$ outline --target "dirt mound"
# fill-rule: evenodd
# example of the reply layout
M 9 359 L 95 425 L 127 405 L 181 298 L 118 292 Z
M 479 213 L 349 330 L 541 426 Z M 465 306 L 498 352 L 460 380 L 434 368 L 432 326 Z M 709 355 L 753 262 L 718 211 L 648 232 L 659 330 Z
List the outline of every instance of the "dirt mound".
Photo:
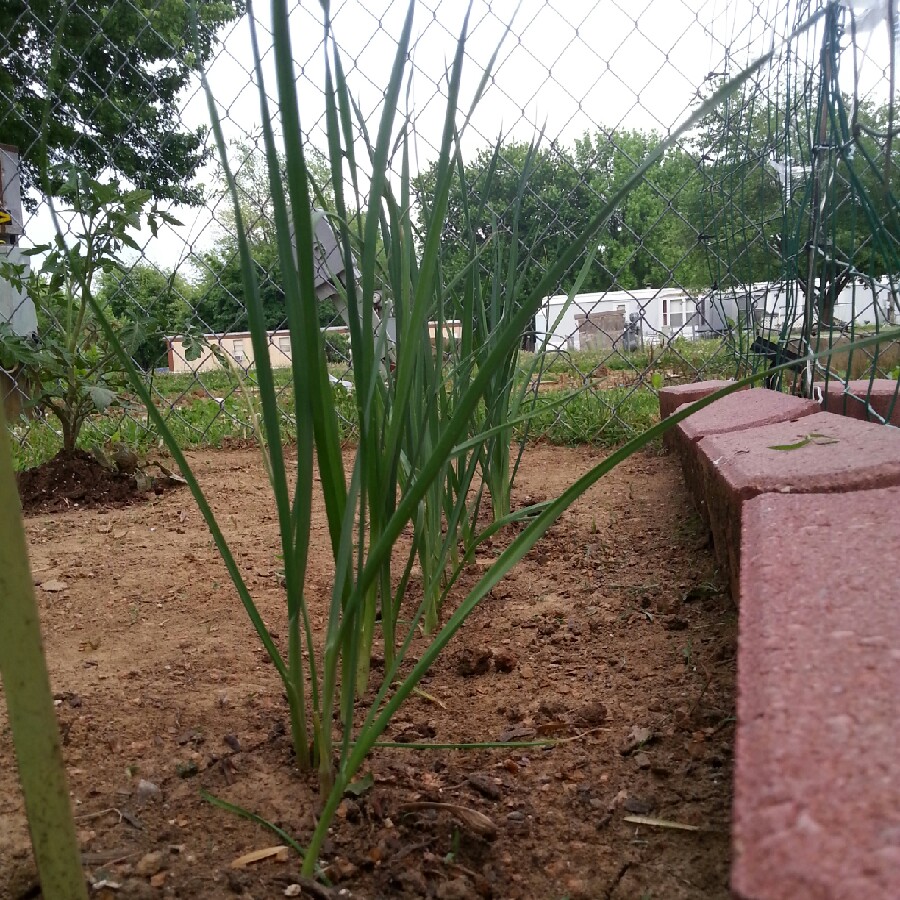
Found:
M 119 507 L 142 501 L 150 496 L 162 493 L 176 483 L 168 479 L 151 477 L 143 473 L 129 474 L 108 468 L 86 451 L 77 450 L 70 453 L 63 451 L 41 465 L 18 473 L 17 480 L 23 511 L 27 514 L 62 511 L 74 508 Z

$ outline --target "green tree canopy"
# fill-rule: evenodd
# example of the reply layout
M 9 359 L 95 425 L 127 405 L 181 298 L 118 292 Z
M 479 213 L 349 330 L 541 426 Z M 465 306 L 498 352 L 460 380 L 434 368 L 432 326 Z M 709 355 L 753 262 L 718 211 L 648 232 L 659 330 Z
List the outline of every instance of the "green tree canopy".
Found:
M 162 270 L 149 263 L 139 262 L 129 269 L 109 269 L 101 273 L 97 297 L 119 321 L 136 321 L 142 324 L 142 340 L 134 349 L 132 355 L 136 363 L 146 371 L 165 365 L 167 349 L 164 338 L 179 333 L 188 319 L 193 303 L 195 287 L 181 275 Z
M 246 141 L 235 144 L 236 156 L 233 168 L 242 217 L 255 265 L 267 326 L 271 330 L 285 327 L 286 313 L 266 160 L 261 151 Z M 219 223 L 222 233 L 212 250 L 199 254 L 193 259 L 198 275 L 195 314 L 192 324 L 203 331 L 218 333 L 248 330 L 249 326 L 235 228 L 235 219 L 230 196 L 222 184 Z M 334 203 L 327 160 L 314 148 L 307 148 L 307 164 L 319 190 L 318 194 L 311 194 L 311 203 L 328 207 Z M 336 314 L 333 303 L 322 302 L 318 313 L 322 327 L 333 324 Z M 282 158 L 281 165 L 284 178 L 284 162 Z
M 710 117 L 697 135 L 697 152 L 704 172 L 701 211 L 697 219 L 704 233 L 715 280 L 723 287 L 784 279 L 799 284 L 802 293 L 811 270 L 815 276 L 814 289 L 822 322 L 830 324 L 839 289 L 853 278 L 882 276 L 900 268 L 898 201 L 890 185 L 890 171 L 900 163 L 900 153 L 893 148 L 891 166 L 885 165 L 889 114 L 888 106 L 839 94 L 836 83 L 825 95 L 802 91 L 779 103 L 755 84 Z
M 193 66 L 207 62 L 214 51 L 216 31 L 243 12 L 243 0 L 200 0 L 196 5 L 177 0 L 80 0 L 76 5 L 53 0 L 0 0 L 0 94 L 6 101 L 0 116 L 0 141 L 17 145 L 22 153 L 24 190 L 40 184 L 41 138 L 46 138 L 47 164 L 70 162 L 94 176 L 111 168 L 137 187 L 149 189 L 155 198 L 199 203 L 200 190 L 190 183 L 206 155 L 203 128 L 188 131 L 181 123 L 178 96 L 190 80 Z M 199 42 L 194 44 L 191 16 L 195 6 L 199 13 Z M 40 132 L 46 114 L 46 132 Z
M 495 156 L 494 148 L 483 148 L 474 161 L 464 166 L 463 179 L 453 183 L 443 245 L 444 280 L 449 283 L 467 262 L 465 212 L 467 208 L 476 241 L 486 242 L 495 228 L 510 235 L 526 160 L 531 160 L 518 217 L 520 292 L 528 293 L 559 254 L 597 213 L 660 139 L 655 133 L 619 130 L 585 135 L 571 149 L 554 144 L 531 151 L 528 144 L 513 142 L 502 145 Z M 669 152 L 613 214 L 600 236 L 596 258 L 581 291 L 594 291 L 674 284 L 696 287 L 708 280 L 704 258 L 691 217 L 697 207 L 700 182 L 697 161 L 685 149 Z M 435 171 L 430 167 L 415 179 L 415 187 L 420 208 L 425 208 L 434 192 Z M 570 288 L 578 271 L 573 268 L 556 288 L 563 293 Z M 488 281 L 492 260 L 485 259 L 485 277 Z M 467 196 L 462 196 L 464 182 Z

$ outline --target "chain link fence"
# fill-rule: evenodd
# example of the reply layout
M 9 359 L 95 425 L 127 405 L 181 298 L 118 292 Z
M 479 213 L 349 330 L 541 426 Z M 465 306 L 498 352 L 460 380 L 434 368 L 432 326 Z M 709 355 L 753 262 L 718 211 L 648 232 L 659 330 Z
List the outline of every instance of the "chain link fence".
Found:
M 255 373 L 239 266 L 234 211 L 215 160 L 197 68 L 207 71 L 225 129 L 271 334 L 270 355 L 288 389 L 290 359 L 245 6 L 242 0 L 204 0 L 193 6 L 154 0 L 79 0 L 71 3 L 2 1 L 4 34 L 0 39 L 0 87 L 8 101 L 0 111 L 0 357 L 2 388 L 22 466 L 40 462 L 65 445 L 96 446 L 115 441 L 145 449 L 157 441 L 144 410 L 132 399 L 102 335 L 76 301 L 88 289 L 101 300 L 184 444 L 205 446 L 254 437 Z M 874 378 L 897 378 L 898 344 L 889 342 L 816 364 L 809 353 L 890 327 L 897 319 L 897 207 L 895 195 L 894 5 L 876 0 L 846 0 L 774 59 L 662 161 L 612 216 L 588 266 L 574 269 L 559 283 L 523 339 L 522 360 L 541 356 L 531 381 L 537 411 L 529 431 L 556 441 L 618 442 L 653 422 L 658 388 L 666 384 L 739 375 L 793 359 L 797 372 L 770 385 L 812 394 L 830 385 L 866 404 Z M 659 140 L 719 85 L 826 5 L 825 0 L 643 0 L 637 3 L 473 0 L 463 110 L 499 43 L 493 74 L 461 146 L 467 196 L 453 195 L 442 243 L 442 266 L 449 279 L 462 263 L 460 204 L 480 209 L 482 232 L 508 229 L 517 178 L 527 156 L 532 162 L 517 233 L 526 288 Z M 415 201 L 427 203 L 442 123 L 447 67 L 465 12 L 464 3 L 424 0 L 417 5 L 411 54 L 414 74 L 403 97 L 413 135 Z M 362 120 L 375 130 L 406 2 L 333 2 L 333 27 Z M 316 154 L 326 150 L 321 9 L 307 1 L 290 10 L 305 140 L 316 172 Z M 346 325 L 327 289 L 320 296 L 320 322 L 348 439 L 353 439 L 353 380 Z M 58 241 L 81 248 L 79 271 L 63 271 Z M 263 40 L 272 43 L 268 9 L 253 8 Z M 479 192 L 496 146 L 499 150 L 489 197 Z M 869 410 L 874 420 L 891 420 L 894 403 Z M 272 47 L 262 47 L 264 70 L 271 76 Z

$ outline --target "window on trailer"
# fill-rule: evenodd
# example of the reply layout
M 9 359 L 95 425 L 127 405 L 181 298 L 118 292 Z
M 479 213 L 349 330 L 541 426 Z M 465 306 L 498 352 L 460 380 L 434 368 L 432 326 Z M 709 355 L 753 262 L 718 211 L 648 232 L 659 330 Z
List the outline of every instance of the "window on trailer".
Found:
M 243 340 L 233 340 L 233 347 L 232 356 L 237 363 L 242 363 L 245 361 Z

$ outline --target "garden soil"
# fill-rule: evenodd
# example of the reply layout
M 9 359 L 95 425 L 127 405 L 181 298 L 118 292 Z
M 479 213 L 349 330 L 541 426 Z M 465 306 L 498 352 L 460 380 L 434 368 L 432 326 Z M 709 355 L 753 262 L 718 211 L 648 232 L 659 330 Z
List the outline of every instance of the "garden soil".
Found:
M 385 740 L 447 742 L 556 740 L 552 747 L 480 750 L 379 749 L 364 768 L 374 784 L 342 802 L 321 861 L 332 888 L 301 886 L 298 861 L 271 831 L 205 802 L 201 789 L 253 811 L 304 843 L 312 830 L 318 799 L 315 781 L 293 767 L 282 688 L 255 637 L 193 501 L 184 488 L 129 506 L 32 515 L 25 521 L 85 870 L 106 898 L 432 897 L 441 900 L 472 898 L 727 898 L 733 727 L 736 612 L 717 574 L 704 529 L 691 507 L 675 459 L 647 452 L 623 464 L 566 513 L 514 572 L 485 599 L 385 735 Z M 258 453 L 244 449 L 189 453 L 276 643 L 287 643 L 275 515 Z M 0 898 L 39 897 L 5 711 L 0 703 Z M 550 498 L 602 458 L 603 450 L 541 446 L 527 451 L 513 497 L 515 506 Z M 310 599 L 314 623 L 321 623 L 331 588 L 326 526 L 320 503 L 313 532 Z M 485 814 L 497 827 L 490 842 L 433 803 L 456 804 Z M 508 538 L 483 547 L 459 589 L 470 587 Z M 689 830 L 642 823 L 641 818 L 686 826 Z M 241 858 L 272 847 L 251 863 Z
M 153 474 L 137 469 L 137 457 L 131 453 L 133 466 L 125 465 L 126 471 L 121 471 L 112 463 L 105 465 L 88 452 L 77 450 L 69 452 L 62 451 L 45 463 L 17 474 L 17 482 L 22 506 L 26 513 L 53 512 L 99 507 L 109 508 L 143 502 L 149 494 L 159 495 L 180 482 L 160 473 Z

